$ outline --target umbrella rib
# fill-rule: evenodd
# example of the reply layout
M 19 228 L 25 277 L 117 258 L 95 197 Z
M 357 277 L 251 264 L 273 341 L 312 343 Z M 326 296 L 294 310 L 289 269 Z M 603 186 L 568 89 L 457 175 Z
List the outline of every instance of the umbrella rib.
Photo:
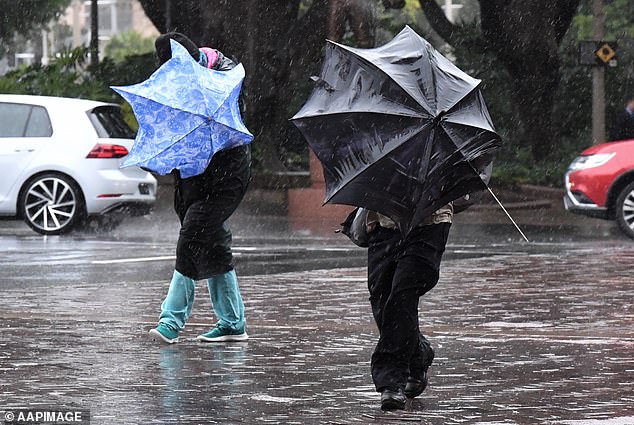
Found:
M 186 137 L 207 123 L 203 122 L 198 125 L 175 141 L 164 149 L 148 158 L 143 161 L 148 161 L 158 156 L 164 152 L 170 147 L 177 143 L 180 140 Z M 246 133 L 217 121 L 213 121 L 214 123 L 230 130 L 233 130 L 251 137 L 253 135 Z
M 237 91 L 237 93 L 238 97 L 242 87 L 242 83 L 241 83 L 237 85 L 230 91 L 230 92 L 228 96 L 221 102 L 219 104 L 215 111 L 213 112 L 214 116 L 229 100 L 230 103 L 232 95 Z
M 449 132 L 441 125 L 445 133 L 456 148 L 454 152 L 458 152 L 462 153 L 461 148 L 466 145 L 477 137 L 488 133 L 496 136 L 496 133 L 489 130 L 478 127 L 461 124 L 467 127 L 478 129 L 478 133 L 468 139 L 465 139 L 462 144 L 457 144 L 453 137 L 451 133 Z M 487 142 L 490 143 L 492 142 Z
M 413 93 L 404 87 L 395 79 L 391 75 L 362 56 L 355 51 L 354 49 L 339 43 L 335 42 L 331 40 L 326 40 L 335 46 L 340 48 L 352 54 L 359 59 L 372 66 L 388 77 L 391 80 L 409 96 L 412 100 L 425 109 L 425 105 L 421 104 L 416 98 Z M 459 99 L 455 101 L 455 103 L 448 108 L 446 112 L 448 112 L 452 109 L 465 98 L 480 86 L 481 82 L 476 84 L 472 89 Z M 434 117 L 439 111 L 427 111 Z M 408 37 L 414 37 L 411 33 Z M 424 96 L 424 93 L 420 93 Z
M 430 74 L 433 81 L 432 85 L 433 91 L 433 97 L 432 102 L 435 109 L 436 114 L 438 114 L 438 98 L 437 89 L 436 76 L 432 70 Z M 432 62 L 430 52 L 427 50 L 424 51 L 427 53 L 427 59 L 431 66 Z M 415 42 L 415 43 L 420 40 L 416 40 L 410 31 L 407 36 Z M 425 94 L 421 88 L 420 90 L 422 95 L 425 97 Z M 430 109 L 432 106 L 430 104 Z M 432 115 L 434 115 L 433 113 L 432 111 Z
M 331 195 L 325 199 L 324 203 L 329 202 L 338 192 L 342 190 L 351 183 L 359 176 L 368 169 L 370 165 L 375 164 L 386 157 L 390 153 L 402 145 L 400 144 L 395 146 L 391 149 L 386 151 L 378 158 L 371 164 L 366 164 L 355 176 L 355 177 L 350 180 L 340 187 Z M 406 141 L 409 140 L 424 130 L 428 125 L 424 125 L 415 132 L 410 135 Z
M 428 118 L 422 115 L 399 113 L 376 111 L 349 110 L 349 111 L 322 112 L 315 114 L 310 115 L 306 115 L 296 118 L 291 118 L 291 120 L 300 120 L 306 118 L 316 118 L 326 116 L 332 116 L 350 114 L 376 114 L 380 115 L 401 117 L 414 118 Z
M 412 101 L 413 101 L 427 111 L 430 115 L 434 115 L 434 111 L 428 111 L 425 105 L 421 104 L 411 92 L 405 88 L 395 79 L 389 74 L 385 71 L 379 67 L 373 64 L 368 60 L 348 47 L 342 44 L 335 42 L 331 40 L 326 40 L 335 46 L 340 48 L 352 54 L 356 57 L 364 62 L 364 63 L 369 64 L 386 76 L 392 81 L 408 95 Z
M 454 104 L 450 106 L 447 110 L 447 112 L 451 112 L 452 109 L 456 107 L 459 103 L 466 99 L 468 96 L 477 91 L 480 90 L 480 87 L 482 83 L 481 81 L 476 85 L 475 85 L 472 89 L 463 95 L 460 99 L 456 100 Z
M 240 130 L 220 122 L 214 120 L 213 123 L 217 124 L 226 128 L 232 131 L 235 131 L 244 134 L 248 136 L 252 136 L 252 134 L 248 133 L 246 133 Z
M 445 112 L 447 113 L 452 110 L 455 106 L 477 89 L 480 86 L 481 82 L 480 80 L 470 91 L 466 93 L 459 99 L 454 102 Z M 432 70 L 432 77 L 434 80 L 433 86 L 434 88 L 434 102 L 436 102 L 436 109 L 438 106 L 438 94 L 437 90 L 438 86 L 436 80 L 436 75 Z M 416 41 L 417 41 L 415 37 L 413 32 L 408 32 L 408 36 Z M 438 69 L 445 72 L 457 78 L 456 75 L 441 68 Z
M 167 146 L 159 152 L 143 160 L 145 162 L 149 161 L 154 158 L 155 158 L 160 155 L 168 149 L 179 141 L 186 137 L 205 124 L 205 122 L 201 122 L 201 123 L 193 128 L 188 132 L 180 137 L 168 146 Z
M 529 240 L 516 222 L 491 189 L 488 184 L 484 183 L 488 191 L 492 196 L 515 227 L 521 235 L 526 242 L 529 243 Z M 479 176 L 479 172 L 473 166 L 470 161 L 467 160 L 467 162 L 474 172 Z
M 216 114 L 221 107 L 229 100 L 236 90 L 238 92 L 238 96 L 241 90 L 242 84 L 242 80 L 229 91 L 229 95 L 225 97 L 222 102 L 219 103 L 217 108 L 213 112 L 212 116 Z M 220 72 L 224 73 L 229 72 L 236 70 L 240 71 L 240 68 L 243 69 L 242 63 L 238 63 L 235 67 L 232 68 L 228 71 L 217 71 L 210 69 L 204 68 L 196 74 L 200 78 L 204 73 L 209 71 Z M 206 85 L 201 82 L 201 86 L 203 87 Z M 244 78 L 244 71 L 243 71 L 242 78 Z
M 153 102 L 160 105 L 165 106 L 176 111 L 183 112 L 193 115 L 206 118 L 208 117 L 208 115 L 197 112 L 193 112 L 184 108 L 185 107 L 176 107 L 171 105 L 167 105 L 155 99 L 149 98 L 149 97 L 137 94 L 135 93 L 127 92 L 125 92 L 133 95 L 150 102 Z
M 491 128 L 487 128 L 477 125 L 467 124 L 469 123 L 453 120 L 451 116 L 447 115 L 445 115 L 445 120 L 444 118 L 441 122 L 441 126 L 444 128 L 445 125 L 450 124 L 457 126 L 467 127 L 489 132 L 495 132 L 495 130 Z

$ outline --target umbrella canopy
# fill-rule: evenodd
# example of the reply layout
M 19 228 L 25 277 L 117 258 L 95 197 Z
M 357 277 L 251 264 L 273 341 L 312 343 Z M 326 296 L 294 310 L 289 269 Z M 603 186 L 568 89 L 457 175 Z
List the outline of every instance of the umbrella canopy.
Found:
M 495 131 L 479 88 L 480 80 L 471 77 L 459 69 L 410 28 L 406 26 L 392 41 L 378 48 L 368 49 L 353 48 L 329 41 L 320 77 L 314 79 L 317 84 L 308 101 L 292 119 L 322 163 L 326 184 L 326 202 L 358 206 L 379 212 L 393 219 L 405 233 L 441 206 L 468 193 L 485 189 L 484 174 L 501 142 Z
M 250 143 L 253 137 L 243 123 L 239 112 L 238 99 L 245 73 L 241 63 L 229 71 L 215 71 L 199 65 L 182 45 L 171 39 L 172 58 L 166 62 L 145 81 L 135 85 L 112 88 L 130 104 L 140 126 L 133 147 L 121 166 L 138 165 L 163 175 L 177 168 L 184 179 L 200 174 L 205 170 L 214 154 L 220 150 Z

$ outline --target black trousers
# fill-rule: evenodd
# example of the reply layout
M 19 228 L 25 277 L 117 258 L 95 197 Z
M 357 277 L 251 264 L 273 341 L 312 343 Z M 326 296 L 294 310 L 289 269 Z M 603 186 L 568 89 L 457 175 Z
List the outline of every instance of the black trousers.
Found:
M 434 356 L 431 345 L 419 330 L 418 310 L 419 298 L 434 287 L 438 281 L 440 263 L 446 244 L 450 227 L 449 222 L 414 228 L 405 240 L 399 231 L 379 227 L 369 234 L 368 263 L 368 285 L 372 310 L 380 335 L 371 360 L 372 377 L 377 391 L 381 391 L 386 388 L 404 388 L 408 377 L 419 378 L 431 363 Z
M 197 280 L 209 278 L 215 275 L 225 273 L 233 269 L 232 253 L 231 249 L 232 235 L 226 221 L 234 212 L 244 197 L 250 178 L 250 149 L 247 145 L 216 152 L 204 173 L 187 179 L 182 179 L 177 176 L 175 191 L 174 206 L 181 223 L 181 227 L 176 252 L 176 270 L 187 277 Z

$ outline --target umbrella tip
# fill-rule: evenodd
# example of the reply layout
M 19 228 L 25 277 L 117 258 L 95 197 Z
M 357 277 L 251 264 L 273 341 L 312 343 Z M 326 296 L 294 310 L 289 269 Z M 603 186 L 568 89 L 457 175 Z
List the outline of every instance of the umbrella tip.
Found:
M 441 110 L 433 120 L 433 125 L 436 126 L 444 119 L 444 117 L 447 113 L 447 111 L 445 110 Z

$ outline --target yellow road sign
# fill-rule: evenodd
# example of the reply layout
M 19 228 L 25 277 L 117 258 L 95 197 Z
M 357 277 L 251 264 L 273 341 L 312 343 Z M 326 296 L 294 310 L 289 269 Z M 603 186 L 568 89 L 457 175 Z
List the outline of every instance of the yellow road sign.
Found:
M 611 47 L 609 43 L 604 43 L 595 51 L 595 55 L 603 62 L 607 64 L 608 63 L 613 59 L 615 58 L 616 54 L 615 50 Z

